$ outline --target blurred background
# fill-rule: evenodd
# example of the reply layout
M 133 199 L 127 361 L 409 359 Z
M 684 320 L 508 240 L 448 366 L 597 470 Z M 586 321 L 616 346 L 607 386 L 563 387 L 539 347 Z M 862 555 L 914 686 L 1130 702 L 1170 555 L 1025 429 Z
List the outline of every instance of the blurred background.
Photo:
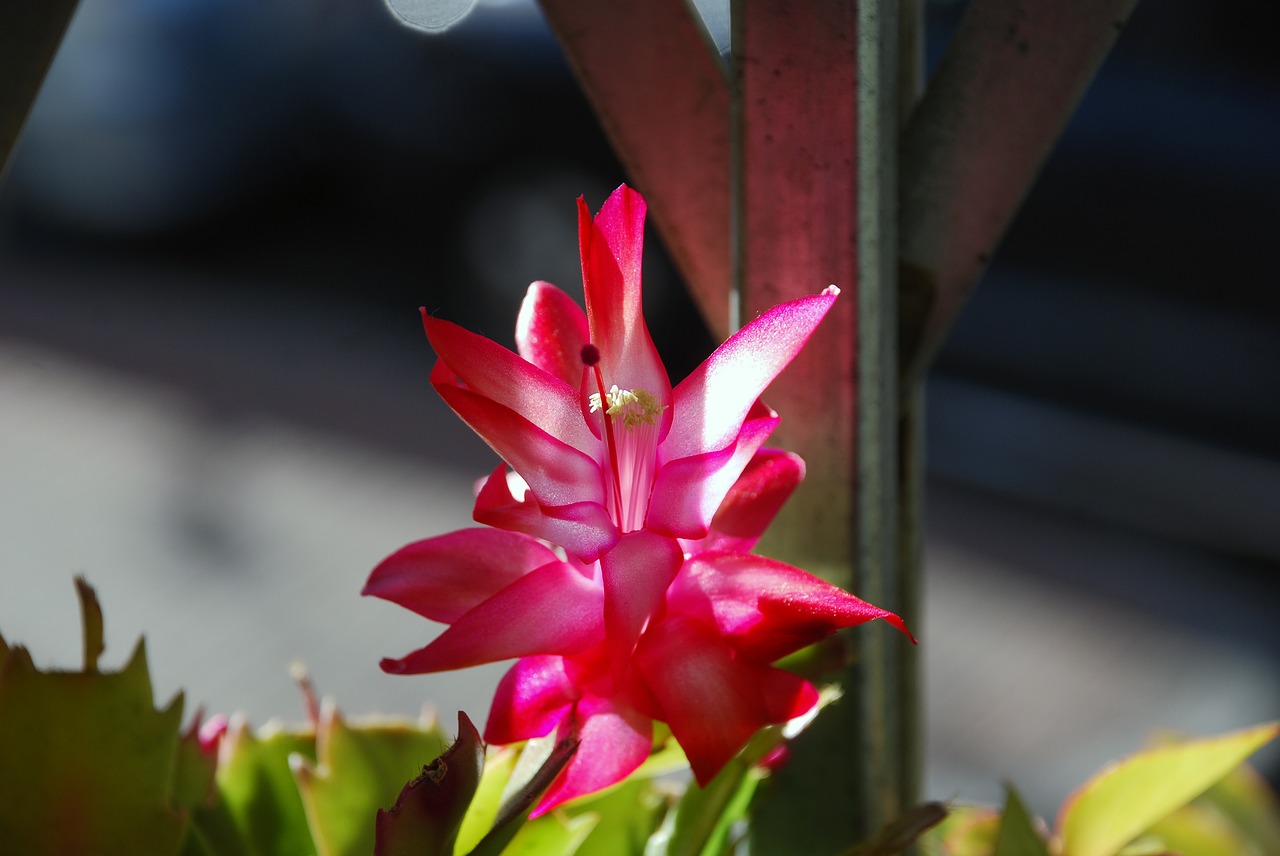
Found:
M 0 190 L 0 633 L 31 648 L 39 666 L 78 664 L 81 646 L 71 576 L 85 573 L 105 604 L 109 664 L 118 664 L 145 632 L 159 701 L 185 687 L 188 708 L 301 718 L 287 665 L 301 659 L 347 712 L 415 712 L 424 702 L 482 717 L 502 667 L 414 678 L 383 676 L 376 661 L 425 644 L 438 628 L 394 606 L 357 597 L 369 569 L 402 543 L 468 525 L 471 481 L 492 467 L 492 455 L 441 403 L 426 383 L 433 356 L 420 330 L 419 305 L 508 344 L 523 289 L 535 278 L 579 288 L 574 199 L 583 193 L 594 208 L 625 178 L 532 1 L 482 2 L 453 29 L 431 37 L 405 27 L 376 0 L 82 0 Z M 998 799 L 1002 779 L 1018 781 L 1035 809 L 1050 816 L 1068 791 L 1108 759 L 1136 748 L 1157 727 L 1216 732 L 1280 716 L 1280 285 L 1274 260 L 1280 192 L 1280 7 L 1263 0 L 1222 5 L 1171 0 L 1140 4 L 957 326 L 929 382 L 926 661 L 930 798 Z M 656 341 L 677 380 L 713 347 L 652 231 L 645 257 L 647 311 Z M 938 61 L 965 4 L 928 3 L 929 62 Z M 723 46 L 726 2 L 698 4 Z M 1275 778 L 1277 752 L 1258 758 Z

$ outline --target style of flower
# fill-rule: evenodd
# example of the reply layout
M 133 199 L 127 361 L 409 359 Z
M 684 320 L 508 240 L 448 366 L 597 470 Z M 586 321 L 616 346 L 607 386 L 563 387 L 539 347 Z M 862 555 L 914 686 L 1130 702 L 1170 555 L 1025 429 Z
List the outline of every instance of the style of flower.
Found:
M 579 225 L 586 312 L 561 290 L 542 282 L 532 284 L 517 319 L 517 353 L 424 312 L 424 327 L 439 358 L 430 379 L 443 398 L 504 460 L 479 488 L 473 517 L 490 528 L 468 529 L 410 544 L 376 566 L 362 593 L 389 600 L 449 627 L 429 645 L 381 665 L 394 673 L 428 673 L 517 658 L 497 690 L 485 734 L 488 742 L 507 743 L 555 733 L 580 739 L 579 749 L 534 812 L 621 781 L 641 763 L 651 750 L 653 720 L 667 722 L 702 784 L 714 776 L 760 727 L 793 719 L 814 707 L 818 696 L 811 684 L 770 664 L 845 627 L 880 618 L 907 632 L 900 619 L 798 569 L 748 552 L 804 474 L 798 456 L 760 448 L 779 420 L 757 397 L 801 347 L 835 300 L 836 288 L 767 311 L 728 340 L 673 390 L 641 315 L 640 272 L 644 201 L 625 185 L 614 192 L 594 220 L 580 199 Z

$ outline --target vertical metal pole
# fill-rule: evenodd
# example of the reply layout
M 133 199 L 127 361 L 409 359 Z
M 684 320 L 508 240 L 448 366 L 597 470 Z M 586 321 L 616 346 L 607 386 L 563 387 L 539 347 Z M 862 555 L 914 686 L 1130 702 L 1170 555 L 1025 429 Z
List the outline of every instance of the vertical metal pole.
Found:
M 898 537 L 899 613 L 920 639 L 929 637 L 922 617 L 926 463 L 925 454 L 925 391 L 923 377 L 906 377 L 899 359 L 898 470 Z M 903 774 L 901 789 L 905 806 L 921 803 L 924 793 L 924 732 L 922 663 L 919 649 L 904 649 L 899 691 L 903 737 L 901 767 Z M 924 0 L 904 0 L 899 6 L 897 67 L 898 75 L 898 130 L 902 131 L 923 94 L 925 78 Z M 897 342 L 901 356 L 901 338 Z
M 860 551 L 854 590 L 866 599 L 901 613 L 903 588 L 899 563 L 899 424 L 897 280 L 897 214 L 898 64 L 898 0 L 862 0 L 858 5 L 859 217 L 860 289 L 859 358 L 859 471 Z M 861 632 L 854 635 L 858 657 L 855 669 L 862 683 L 859 700 L 864 709 L 865 742 L 881 749 L 869 759 L 866 827 L 861 832 L 870 835 L 910 806 L 914 774 L 905 767 L 911 741 L 902 693 L 909 646 L 894 634 Z
M 886 608 L 899 610 L 897 323 L 896 283 L 897 5 L 893 0 L 818 0 L 800 4 L 779 0 L 739 0 L 734 4 L 735 144 L 736 275 L 744 319 L 776 303 L 836 283 L 844 293 L 814 339 L 765 397 L 784 417 L 778 441 L 806 458 L 809 476 L 774 527 L 763 551 L 823 576 Z M 824 713 L 792 747 L 792 759 L 769 784 L 753 819 L 753 853 L 836 853 L 895 818 L 904 804 L 904 736 L 900 703 L 903 642 L 886 627 L 871 626 L 852 633 L 856 662 L 842 677 L 845 699 Z

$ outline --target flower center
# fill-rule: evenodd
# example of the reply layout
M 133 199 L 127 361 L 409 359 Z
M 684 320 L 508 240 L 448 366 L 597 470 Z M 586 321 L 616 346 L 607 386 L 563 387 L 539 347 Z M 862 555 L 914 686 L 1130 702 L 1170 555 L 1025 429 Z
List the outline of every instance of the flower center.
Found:
M 606 391 L 603 376 L 599 367 L 599 350 L 589 344 L 582 349 L 583 363 L 593 370 L 598 391 L 589 396 L 589 412 L 602 412 L 604 427 L 602 435 L 608 465 L 605 469 L 606 493 L 609 511 L 615 523 L 624 534 L 643 527 L 655 473 L 659 417 L 664 408 L 653 394 L 641 388 L 621 389 L 615 384 Z
M 589 398 L 591 412 L 595 412 L 604 407 L 606 414 L 616 420 L 621 417 L 623 427 L 629 431 L 648 425 L 653 425 L 663 408 L 652 394 L 641 388 L 630 390 L 623 390 L 614 384 L 609 391 L 605 393 L 603 403 L 601 393 L 592 393 Z

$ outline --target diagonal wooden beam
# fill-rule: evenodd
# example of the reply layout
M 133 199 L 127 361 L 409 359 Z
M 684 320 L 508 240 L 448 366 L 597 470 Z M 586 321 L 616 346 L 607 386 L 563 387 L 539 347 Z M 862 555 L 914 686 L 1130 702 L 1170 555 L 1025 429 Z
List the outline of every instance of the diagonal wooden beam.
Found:
M 714 336 L 728 336 L 731 268 L 730 243 L 730 94 L 727 72 L 695 9 L 685 0 L 539 0 L 542 8 L 633 184 L 647 197 L 651 216 Z
M 34 100 L 77 4 L 77 0 L 4 0 L 0 5 L 0 177 L 3 172 Z
M 905 376 L 916 379 L 923 375 L 1084 92 L 1135 7 L 1137 0 L 973 0 L 942 62 L 904 133 L 901 145 L 901 341 Z

